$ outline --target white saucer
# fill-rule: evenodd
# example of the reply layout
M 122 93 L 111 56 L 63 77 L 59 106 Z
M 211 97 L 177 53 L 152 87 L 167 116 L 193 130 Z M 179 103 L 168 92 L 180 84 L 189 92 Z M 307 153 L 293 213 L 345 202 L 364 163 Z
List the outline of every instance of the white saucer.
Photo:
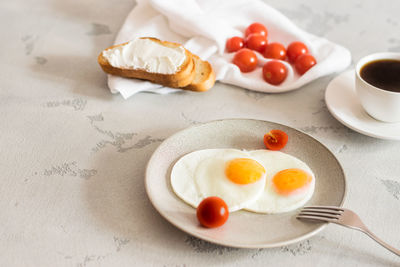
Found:
M 354 69 L 343 73 L 331 81 L 327 87 L 325 94 L 325 100 L 329 111 L 336 119 L 351 129 L 365 135 L 381 139 L 396 140 L 400 140 L 400 123 L 388 123 L 376 120 L 366 113 L 356 95 L 355 88 L 355 78 Z

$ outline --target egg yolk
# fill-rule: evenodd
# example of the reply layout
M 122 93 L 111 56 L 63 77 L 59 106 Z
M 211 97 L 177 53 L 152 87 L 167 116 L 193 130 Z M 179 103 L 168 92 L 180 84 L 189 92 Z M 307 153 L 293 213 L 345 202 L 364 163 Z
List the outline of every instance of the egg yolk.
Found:
M 248 158 L 235 158 L 237 159 L 230 160 L 227 164 L 225 169 L 225 173 L 228 179 L 237 184 L 250 184 L 255 182 L 262 178 L 265 173 L 264 167 L 256 161 Z
M 275 187 L 275 190 L 280 194 L 285 195 L 289 195 L 295 191 L 305 186 L 310 183 L 312 179 L 311 175 L 300 169 L 293 168 L 289 169 L 286 169 L 279 172 L 274 176 L 272 181 Z

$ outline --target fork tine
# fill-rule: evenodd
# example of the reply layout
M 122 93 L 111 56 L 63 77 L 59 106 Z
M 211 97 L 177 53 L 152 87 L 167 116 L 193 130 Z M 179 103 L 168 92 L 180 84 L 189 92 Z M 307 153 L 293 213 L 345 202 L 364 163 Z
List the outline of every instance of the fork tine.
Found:
M 329 209 L 313 208 L 306 207 L 302 209 L 301 208 L 301 212 L 316 212 L 325 214 L 330 215 L 341 215 L 342 213 L 342 211 L 331 210 Z
M 303 207 L 303 209 L 323 209 L 336 211 L 343 212 L 344 210 L 343 208 L 334 206 L 305 206 L 307 207 Z
M 313 216 L 303 215 L 300 214 L 295 217 L 298 219 L 304 219 L 317 221 L 328 222 L 334 222 L 334 220 L 333 219 L 329 219 L 317 216 Z
M 339 219 L 339 215 L 326 213 L 317 212 L 309 211 L 302 211 L 298 214 L 300 215 L 311 216 L 323 217 L 322 218 L 338 220 Z

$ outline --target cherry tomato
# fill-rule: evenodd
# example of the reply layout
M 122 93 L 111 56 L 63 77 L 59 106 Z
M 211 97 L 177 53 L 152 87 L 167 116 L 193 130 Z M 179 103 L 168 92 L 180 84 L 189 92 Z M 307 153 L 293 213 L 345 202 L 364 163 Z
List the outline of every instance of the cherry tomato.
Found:
M 290 62 L 293 63 L 296 61 L 297 57 L 301 56 L 300 55 L 308 53 L 308 49 L 306 45 L 304 43 L 300 42 L 293 42 L 288 46 L 287 51 L 287 55 Z
M 254 33 L 249 35 L 248 36 L 246 39 L 246 47 L 253 50 L 257 51 L 261 53 L 263 52 L 267 44 L 267 39 L 265 36 L 258 33 Z
M 244 42 L 243 38 L 239 37 L 231 37 L 233 38 L 229 38 L 226 43 L 226 48 L 227 52 L 232 53 L 230 52 L 235 52 L 244 47 Z
M 264 50 L 263 55 L 266 58 L 277 59 L 281 60 L 285 60 L 286 56 L 286 50 L 284 46 L 280 43 L 269 43 Z
M 257 57 L 255 53 L 251 50 L 246 48 L 241 48 L 235 55 L 233 59 L 233 63 L 238 66 L 241 71 L 244 72 L 249 72 L 254 70 L 257 66 Z
M 196 214 L 199 221 L 202 226 L 210 228 L 218 227 L 222 225 L 228 220 L 229 214 L 228 208 L 224 200 L 218 197 L 207 197 L 201 202 L 197 208 Z
M 258 33 L 267 37 L 268 33 L 267 29 L 263 24 L 259 23 L 253 23 L 247 27 L 245 31 L 245 37 L 246 37 L 253 33 Z
M 302 75 L 315 65 L 317 63 L 315 59 L 312 55 L 308 54 L 306 54 L 298 57 L 295 63 L 295 68 L 297 72 L 301 75 Z
M 273 85 L 278 85 L 280 84 L 286 79 L 287 75 L 287 69 L 285 65 L 281 62 L 276 60 L 272 60 L 264 64 L 263 69 L 263 77 L 265 81 Z
M 288 140 L 288 136 L 284 131 L 280 130 L 271 130 L 271 131 L 264 135 L 264 143 L 267 149 L 272 150 L 281 150 L 287 144 Z

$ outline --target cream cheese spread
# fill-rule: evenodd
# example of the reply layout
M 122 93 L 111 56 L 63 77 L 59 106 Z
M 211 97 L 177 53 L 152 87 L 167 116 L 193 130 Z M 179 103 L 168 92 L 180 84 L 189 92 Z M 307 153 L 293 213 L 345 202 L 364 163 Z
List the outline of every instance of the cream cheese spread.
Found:
M 103 55 L 113 67 L 121 68 L 138 69 L 146 70 L 148 72 L 166 74 L 173 74 L 177 72 L 185 60 L 186 57 L 185 50 L 182 46 L 176 47 L 167 47 L 160 44 L 149 39 L 142 39 L 138 38 L 131 41 L 124 45 L 103 51 Z

